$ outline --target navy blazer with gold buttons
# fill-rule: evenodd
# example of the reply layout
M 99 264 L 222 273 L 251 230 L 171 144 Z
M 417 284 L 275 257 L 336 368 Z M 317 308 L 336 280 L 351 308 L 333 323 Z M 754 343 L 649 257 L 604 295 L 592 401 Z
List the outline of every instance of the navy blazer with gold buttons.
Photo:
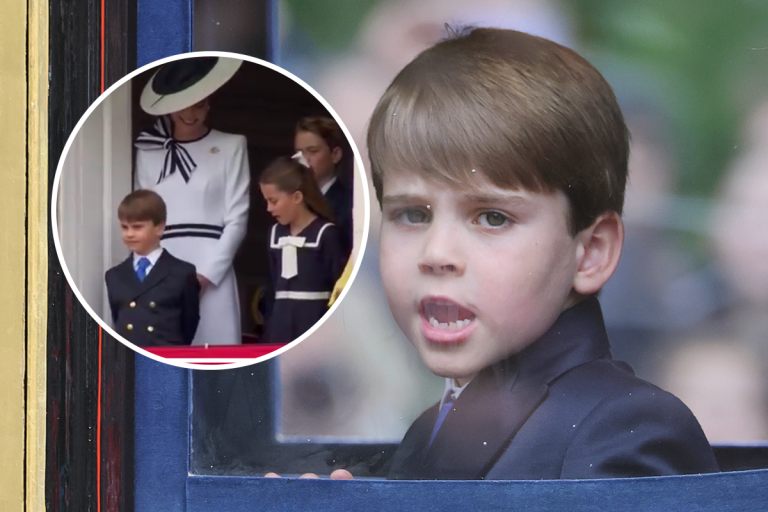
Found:
M 629 365 L 612 359 L 600 306 L 596 297 L 589 297 L 561 314 L 555 323 L 541 338 L 519 353 L 479 373 L 457 399 L 430 446 L 429 439 L 438 414 L 439 403 L 427 410 L 409 429 L 395 454 L 389 474 L 390 479 L 430 479 L 445 480 L 462 479 L 515 480 L 620 478 L 718 472 L 718 466 L 713 452 L 698 422 L 688 408 L 674 396 L 635 376 Z
M 172 255 L 164 249 L 157 261 L 143 281 L 139 281 L 135 271 L 132 255 L 124 261 L 106 272 L 105 279 L 114 328 L 116 332 L 135 345 L 142 347 L 177 345 L 188 345 L 192 343 L 199 321 L 199 311 L 200 289 L 195 266 Z

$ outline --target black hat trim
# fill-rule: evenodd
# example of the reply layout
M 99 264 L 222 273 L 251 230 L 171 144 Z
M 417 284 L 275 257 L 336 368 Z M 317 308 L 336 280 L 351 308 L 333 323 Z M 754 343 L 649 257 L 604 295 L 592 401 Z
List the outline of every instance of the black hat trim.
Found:
M 165 96 L 183 91 L 194 85 L 204 78 L 216 65 L 218 61 L 218 57 L 197 57 L 179 60 L 164 64 L 154 76 L 152 80 L 151 87 L 154 92 L 161 96 Z

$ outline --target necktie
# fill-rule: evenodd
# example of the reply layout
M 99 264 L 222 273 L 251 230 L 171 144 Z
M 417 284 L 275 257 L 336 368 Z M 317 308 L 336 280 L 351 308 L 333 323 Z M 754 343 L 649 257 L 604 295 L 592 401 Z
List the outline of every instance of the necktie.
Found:
M 143 282 L 147 274 L 147 270 L 150 265 L 149 258 L 143 257 L 138 260 L 136 271 L 136 274 L 139 280 Z
M 446 417 L 449 412 L 454 404 L 452 397 L 448 395 L 440 409 L 432 434 L 431 438 L 429 442 L 430 447 L 435 437 Z

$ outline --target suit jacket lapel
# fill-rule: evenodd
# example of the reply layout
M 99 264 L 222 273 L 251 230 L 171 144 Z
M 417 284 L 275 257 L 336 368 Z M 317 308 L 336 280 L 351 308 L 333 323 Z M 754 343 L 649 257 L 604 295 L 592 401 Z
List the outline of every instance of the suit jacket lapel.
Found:
M 344 189 L 343 185 L 338 177 L 333 184 L 324 195 L 331 201 L 334 201 L 338 199 L 343 196 Z
M 439 402 L 425 411 L 412 425 L 406 433 L 394 456 L 388 478 L 398 480 L 429 478 L 425 476 L 425 459 L 428 449 L 428 443 L 439 412 Z
M 170 268 L 170 259 L 171 257 L 168 252 L 164 250 L 145 278 L 143 282 L 140 282 L 140 293 L 143 293 L 157 285 L 160 282 L 168 275 Z M 138 283 L 138 278 L 136 278 L 136 279 Z
M 131 255 L 119 265 L 118 271 L 131 299 L 133 299 L 141 293 L 141 289 L 140 288 L 142 283 L 137 278 L 133 262 L 133 256 Z
M 461 394 L 439 430 L 432 445 L 428 444 L 439 410 L 439 403 L 430 408 L 417 419 L 405 435 L 395 456 L 389 476 L 390 479 L 433 479 L 442 480 L 465 479 L 481 479 L 491 468 L 520 428 L 545 398 L 548 390 L 548 385 L 524 383 L 516 387 L 516 374 L 499 374 L 498 369 L 488 369 L 476 377 Z
M 425 458 L 425 464 L 430 479 L 448 480 L 453 479 L 482 479 L 501 455 L 517 432 L 546 397 L 549 386 L 542 384 L 526 384 L 518 387 L 509 382 L 505 385 L 499 386 L 493 383 L 493 377 L 481 374 L 463 392 L 446 418 Z

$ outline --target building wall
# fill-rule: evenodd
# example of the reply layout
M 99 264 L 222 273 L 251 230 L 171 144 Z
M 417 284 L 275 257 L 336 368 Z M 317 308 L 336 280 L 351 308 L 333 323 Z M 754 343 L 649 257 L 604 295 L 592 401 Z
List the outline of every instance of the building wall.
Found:
M 110 318 L 104 283 L 104 272 L 126 257 L 127 252 L 121 241 L 116 216 L 117 207 L 124 196 L 131 191 L 130 85 L 124 85 L 114 92 L 93 110 L 74 137 L 62 166 L 57 204 L 58 226 L 61 248 L 67 269 L 77 289 L 94 312 L 106 321 Z
M 2 2 L 0 9 L 0 132 L 3 136 L 0 140 L 0 273 L 2 280 L 0 287 L 0 324 L 2 328 L 0 345 L 0 434 L 0 510 L 14 512 L 24 510 L 25 394 L 24 386 L 25 356 L 26 247 L 27 127 L 27 63 L 26 59 L 27 41 L 27 11 L 25 2 Z

